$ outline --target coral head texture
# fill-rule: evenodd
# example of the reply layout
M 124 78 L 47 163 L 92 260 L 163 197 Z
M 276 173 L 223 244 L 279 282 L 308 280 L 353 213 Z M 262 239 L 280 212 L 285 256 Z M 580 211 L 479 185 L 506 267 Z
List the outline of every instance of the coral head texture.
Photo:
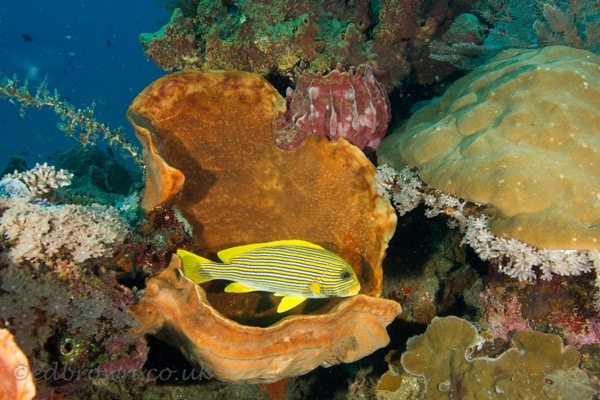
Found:
M 375 79 L 371 66 L 363 64 L 356 68 L 352 67 L 344 72 L 340 63 L 337 68 L 325 75 L 307 72 L 303 72 L 298 76 L 295 90 L 289 87 L 286 94 L 287 110 L 279 114 L 273 121 L 273 133 L 276 144 L 281 148 L 288 149 L 298 146 L 309 135 L 327 136 L 334 141 L 342 137 L 362 149 L 376 149 L 381 139 L 385 134 L 391 118 L 389 99 L 383 86 Z

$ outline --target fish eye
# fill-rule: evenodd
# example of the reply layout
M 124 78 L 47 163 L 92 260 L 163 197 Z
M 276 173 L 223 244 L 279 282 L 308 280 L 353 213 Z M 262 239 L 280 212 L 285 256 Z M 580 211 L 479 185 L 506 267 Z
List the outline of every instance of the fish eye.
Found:
M 346 279 L 350 278 L 351 274 L 349 272 L 345 271 L 341 273 L 341 277 L 342 279 Z

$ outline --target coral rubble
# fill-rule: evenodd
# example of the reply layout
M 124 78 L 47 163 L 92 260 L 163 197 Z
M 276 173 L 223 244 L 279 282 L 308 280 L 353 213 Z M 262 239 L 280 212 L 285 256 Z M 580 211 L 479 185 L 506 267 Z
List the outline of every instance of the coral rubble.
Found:
M 209 304 L 205 291 L 182 275 L 180 258 L 174 255 L 168 268 L 148 281 L 146 291 L 139 303 L 131 308 L 141 323 L 138 333 L 153 333 L 180 349 L 189 360 L 208 374 L 225 381 L 242 382 L 275 382 L 286 377 L 301 375 L 319 366 L 327 367 L 343 362 L 353 362 L 386 345 L 389 340 L 385 327 L 402 311 L 399 304 L 393 301 L 362 295 L 353 296 L 326 314 L 289 317 L 273 325 L 264 328 L 241 325 L 223 316 Z

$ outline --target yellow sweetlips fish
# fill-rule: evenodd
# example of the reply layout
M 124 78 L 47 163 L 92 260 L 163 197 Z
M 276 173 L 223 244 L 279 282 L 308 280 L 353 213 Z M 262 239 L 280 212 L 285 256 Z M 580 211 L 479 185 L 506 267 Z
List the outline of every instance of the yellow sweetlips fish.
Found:
M 315 244 L 300 240 L 281 240 L 240 246 L 220 251 L 217 255 L 223 263 L 215 262 L 181 249 L 177 250 L 177 255 L 182 259 L 184 275 L 196 283 L 201 283 L 216 279 L 220 279 L 234 281 L 224 289 L 229 293 L 242 293 L 256 291 L 267 291 L 283 297 L 276 312 L 281 313 L 296 307 L 308 298 L 348 297 L 356 295 L 360 290 L 360 284 L 352 267 L 341 257 Z

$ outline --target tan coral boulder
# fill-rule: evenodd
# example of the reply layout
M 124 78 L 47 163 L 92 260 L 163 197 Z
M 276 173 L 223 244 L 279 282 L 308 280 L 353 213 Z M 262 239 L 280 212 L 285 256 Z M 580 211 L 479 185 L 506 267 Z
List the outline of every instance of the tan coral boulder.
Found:
M 419 175 L 428 185 L 473 202 L 493 205 L 498 213 L 491 221 L 490 228 L 496 235 L 515 238 L 541 248 L 586 250 L 600 248 L 600 57 L 587 51 L 557 46 L 531 50 L 506 50 L 453 84 L 439 101 L 425 107 L 414 114 L 405 126 L 395 130 L 378 148 L 378 161 L 400 169 L 405 165 L 417 168 Z
M 192 363 L 202 368 L 204 372 L 225 381 L 256 383 L 274 382 L 287 377 L 302 375 L 320 366 L 327 367 L 344 362 L 353 362 L 388 344 L 389 340 L 385 327 L 401 312 L 400 305 L 393 301 L 362 295 L 355 296 L 339 304 L 326 314 L 288 317 L 271 326 L 263 328 L 243 325 L 224 317 L 209 304 L 206 294 L 202 288 L 183 276 L 180 269 L 181 259 L 174 255 L 168 268 L 148 281 L 146 291 L 139 303 L 131 309 L 142 324 L 137 333 L 152 333 L 180 349 Z

